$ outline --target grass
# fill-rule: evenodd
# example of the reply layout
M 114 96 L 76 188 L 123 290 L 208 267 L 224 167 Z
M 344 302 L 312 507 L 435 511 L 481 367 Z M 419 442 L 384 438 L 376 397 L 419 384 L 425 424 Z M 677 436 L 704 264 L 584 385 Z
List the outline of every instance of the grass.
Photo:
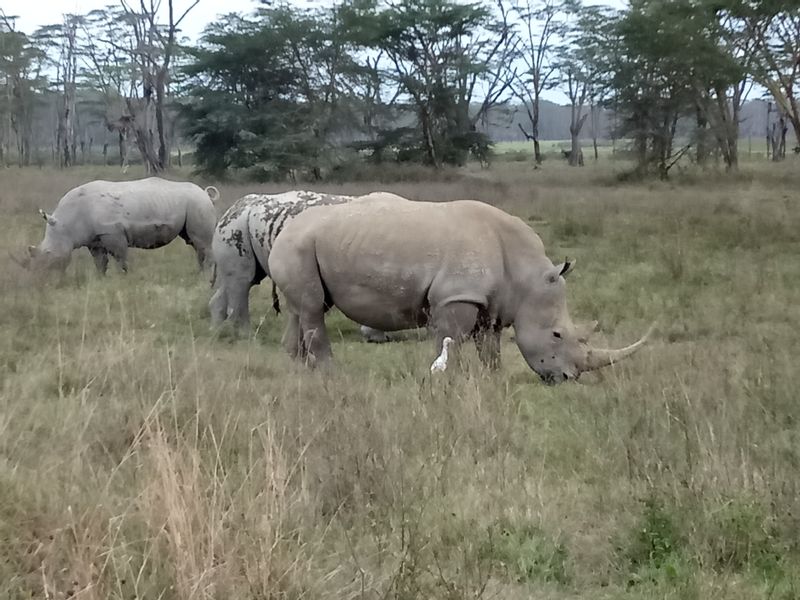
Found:
M 524 218 L 539 232 L 552 259 L 578 258 L 568 286 L 571 313 L 576 320 L 600 320 L 597 344 L 629 343 L 657 316 L 662 320 L 652 343 L 631 361 L 576 383 L 547 388 L 534 378 L 506 333 L 500 372 L 486 373 L 468 348 L 463 365 L 432 381 L 427 370 L 436 353 L 428 341 L 415 339 L 377 346 L 361 343 L 355 326 L 335 313 L 329 317 L 337 368 L 327 376 L 293 365 L 278 346 L 284 320 L 270 312 L 268 286 L 253 289 L 253 332 L 248 340 L 213 334 L 208 325 L 209 282 L 195 271 L 194 254 L 182 243 L 132 254 L 130 273 L 98 278 L 87 252 L 77 252 L 63 280 L 38 281 L 16 267 L 5 253 L 39 241 L 43 228 L 34 208 L 52 209 L 65 190 L 98 176 L 120 177 L 114 170 L 8 170 L 1 172 L 0 301 L 0 598 L 162 599 L 217 598 L 616 598 L 790 599 L 800 594 L 800 507 L 797 473 L 800 456 L 798 388 L 800 211 L 796 207 L 797 164 L 750 165 L 737 177 L 685 174 L 672 182 L 619 185 L 603 165 L 572 169 L 555 163 L 535 172 L 514 162 L 469 169 L 441 180 L 385 184 L 365 182 L 308 186 L 353 194 L 381 187 L 414 198 L 478 197 Z M 220 184 L 224 207 L 245 191 L 277 191 L 281 186 Z

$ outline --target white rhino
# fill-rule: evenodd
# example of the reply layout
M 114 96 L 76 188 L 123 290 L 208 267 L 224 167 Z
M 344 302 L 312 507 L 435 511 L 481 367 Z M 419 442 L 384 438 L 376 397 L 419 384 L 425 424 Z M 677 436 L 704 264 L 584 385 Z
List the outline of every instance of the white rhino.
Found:
M 379 195 L 368 200 L 357 199 L 345 204 L 325 206 L 297 215 L 274 244 L 269 259 L 269 272 L 284 295 L 290 315 L 283 341 L 289 354 L 312 363 L 330 360 L 331 348 L 324 321 L 325 310 L 335 305 L 351 320 L 385 331 L 427 326 L 433 329 L 437 354 L 446 336 L 458 341 L 468 336 L 475 338 L 482 361 L 493 367 L 499 363 L 501 329 L 514 327 L 515 341 L 529 366 L 548 384 L 577 378 L 581 372 L 602 367 L 632 354 L 644 344 L 649 332 L 639 342 L 619 350 L 594 349 L 587 344 L 588 331 L 574 325 L 567 310 L 565 278 L 572 267 L 571 262 L 555 265 L 547 258 L 541 238 L 523 221 L 485 203 L 468 200 L 445 202 L 419 202 Z
M 326 194 L 308 191 L 293 190 L 279 194 L 249 194 L 237 200 L 221 217 L 215 228 L 212 245 L 214 260 L 213 285 L 215 289 L 209 303 L 212 325 L 217 326 L 228 319 L 239 329 L 249 329 L 249 290 L 269 275 L 268 261 L 272 246 L 288 222 L 302 212 L 314 207 L 351 202 L 353 196 Z M 365 339 L 372 342 L 383 342 L 389 340 L 385 333 L 362 325 L 361 332 Z M 280 312 L 278 297 L 273 283 L 272 294 L 274 311 Z
M 192 183 L 170 181 L 156 177 L 120 182 L 96 180 L 74 188 L 62 197 L 52 215 L 39 211 L 47 223 L 43 241 L 37 246 L 28 246 L 29 257 L 18 261 L 24 266 L 51 267 L 63 270 L 67 267 L 73 250 L 82 247 L 88 248 L 100 273 L 105 275 L 110 255 L 114 257 L 123 271 L 128 271 L 127 258 L 128 248 L 152 249 L 164 246 L 179 237 L 194 248 L 201 269 L 208 265 L 216 215 L 213 202 L 219 198 L 219 192 L 212 185 L 204 189 Z

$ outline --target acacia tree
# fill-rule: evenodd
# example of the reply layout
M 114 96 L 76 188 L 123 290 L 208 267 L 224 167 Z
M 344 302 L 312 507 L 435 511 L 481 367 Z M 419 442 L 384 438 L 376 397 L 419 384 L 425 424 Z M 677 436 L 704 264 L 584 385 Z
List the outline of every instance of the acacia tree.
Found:
M 37 96 L 44 86 L 44 79 L 41 75 L 44 58 L 43 54 L 25 34 L 16 30 L 13 17 L 8 16 L 0 9 L 0 82 L 2 93 L 0 100 L 0 113 L 2 120 L 0 127 L 0 164 L 6 164 L 10 160 L 11 138 L 14 138 L 18 166 L 24 166 L 30 163 L 32 144 L 33 110 Z
M 446 163 L 462 164 L 470 152 L 484 158 L 489 148 L 489 138 L 478 130 L 478 123 L 486 117 L 490 109 L 502 101 L 511 83 L 511 67 L 517 43 L 507 13 L 501 3 L 495 11 L 490 5 L 481 3 L 463 4 L 448 0 L 409 0 L 396 4 L 366 2 L 351 13 L 351 29 L 365 47 L 381 50 L 385 59 L 382 76 L 396 87 L 407 107 L 415 116 L 416 128 L 396 128 L 384 134 L 401 148 L 400 156 L 414 160 L 421 155 L 423 162 L 438 168 Z M 483 97 L 476 110 L 472 109 L 480 89 Z
M 740 19 L 748 36 L 754 41 L 754 59 L 752 63 L 752 72 L 755 80 L 769 90 L 781 114 L 792 125 L 798 147 L 800 147 L 800 102 L 797 97 L 800 92 L 800 5 L 794 0 L 772 0 L 768 2 L 758 2 L 754 0 L 734 0 L 731 9 L 732 14 Z
M 82 49 L 86 66 L 85 78 L 99 87 L 103 92 L 107 108 L 106 122 L 109 129 L 119 135 L 120 159 L 123 164 L 127 159 L 127 139 L 132 135 L 148 173 L 157 173 L 169 168 L 170 144 L 169 122 L 166 118 L 170 85 L 179 48 L 177 36 L 182 22 L 200 0 L 191 0 L 182 12 L 176 12 L 173 0 L 139 0 L 138 5 L 121 0 L 120 8 L 112 7 L 90 13 L 83 31 Z M 166 20 L 162 23 L 162 14 L 166 12 Z
M 583 155 L 580 143 L 580 135 L 587 118 L 591 116 L 594 142 L 595 158 L 597 158 L 596 127 L 594 108 L 604 91 L 604 83 L 601 74 L 604 70 L 602 64 L 608 60 L 605 54 L 607 50 L 609 38 L 606 31 L 611 13 L 598 7 L 584 7 L 576 3 L 566 5 L 572 19 L 566 30 L 565 44 L 557 49 L 562 58 L 555 62 L 560 80 L 570 101 L 570 123 L 571 149 L 569 160 L 571 166 L 583 165 Z
M 535 163 L 540 166 L 543 162 L 539 139 L 540 103 L 542 93 L 555 85 L 556 61 L 554 55 L 559 38 L 566 30 L 565 19 L 569 0 L 519 0 L 513 7 L 513 12 L 521 24 L 521 50 L 520 55 L 524 69 L 516 75 L 513 87 L 514 94 L 526 109 L 531 128 L 528 132 L 519 124 L 520 129 L 525 137 L 533 142 Z
M 49 64 L 56 75 L 51 83 L 51 88 L 58 98 L 58 105 L 55 132 L 55 153 L 60 167 L 69 167 L 74 164 L 77 144 L 75 123 L 76 119 L 76 98 L 78 83 L 80 49 L 78 39 L 79 33 L 84 25 L 82 15 L 64 14 L 62 23 L 41 27 L 32 35 L 38 45 L 47 55 Z

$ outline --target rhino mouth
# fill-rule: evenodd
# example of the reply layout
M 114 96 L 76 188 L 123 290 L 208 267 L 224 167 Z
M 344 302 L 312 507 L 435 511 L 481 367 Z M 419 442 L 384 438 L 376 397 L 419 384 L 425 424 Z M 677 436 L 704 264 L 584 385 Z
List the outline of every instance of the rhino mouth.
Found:
M 552 386 L 569 381 L 578 379 L 578 375 L 574 375 L 564 372 L 537 372 L 543 383 L 549 386 Z

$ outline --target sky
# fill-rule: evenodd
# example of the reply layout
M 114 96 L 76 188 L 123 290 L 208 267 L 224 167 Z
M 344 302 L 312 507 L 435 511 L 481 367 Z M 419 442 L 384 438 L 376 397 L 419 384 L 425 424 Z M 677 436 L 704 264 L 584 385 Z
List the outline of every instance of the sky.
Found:
M 61 15 L 68 13 L 84 14 L 111 5 L 119 5 L 119 0 L 0 0 L 0 9 L 9 17 L 18 17 L 15 22 L 18 30 L 30 34 L 38 27 L 61 22 Z M 261 3 L 257 0 L 201 0 L 187 16 L 181 25 L 182 33 L 192 41 L 196 41 L 207 24 L 213 22 L 219 14 L 230 13 L 252 13 Z M 558 90 L 544 92 L 543 98 L 562 104 L 567 103 L 567 97 Z M 585 4 L 603 4 L 621 8 L 626 4 L 625 0 L 585 0 Z M 174 0 L 174 10 L 177 15 L 182 14 L 191 5 L 193 0 Z M 320 0 L 293 0 L 293 4 L 303 6 L 320 5 Z M 166 15 L 167 0 L 162 0 L 162 10 Z M 136 6 L 140 0 L 128 0 L 129 4 Z

